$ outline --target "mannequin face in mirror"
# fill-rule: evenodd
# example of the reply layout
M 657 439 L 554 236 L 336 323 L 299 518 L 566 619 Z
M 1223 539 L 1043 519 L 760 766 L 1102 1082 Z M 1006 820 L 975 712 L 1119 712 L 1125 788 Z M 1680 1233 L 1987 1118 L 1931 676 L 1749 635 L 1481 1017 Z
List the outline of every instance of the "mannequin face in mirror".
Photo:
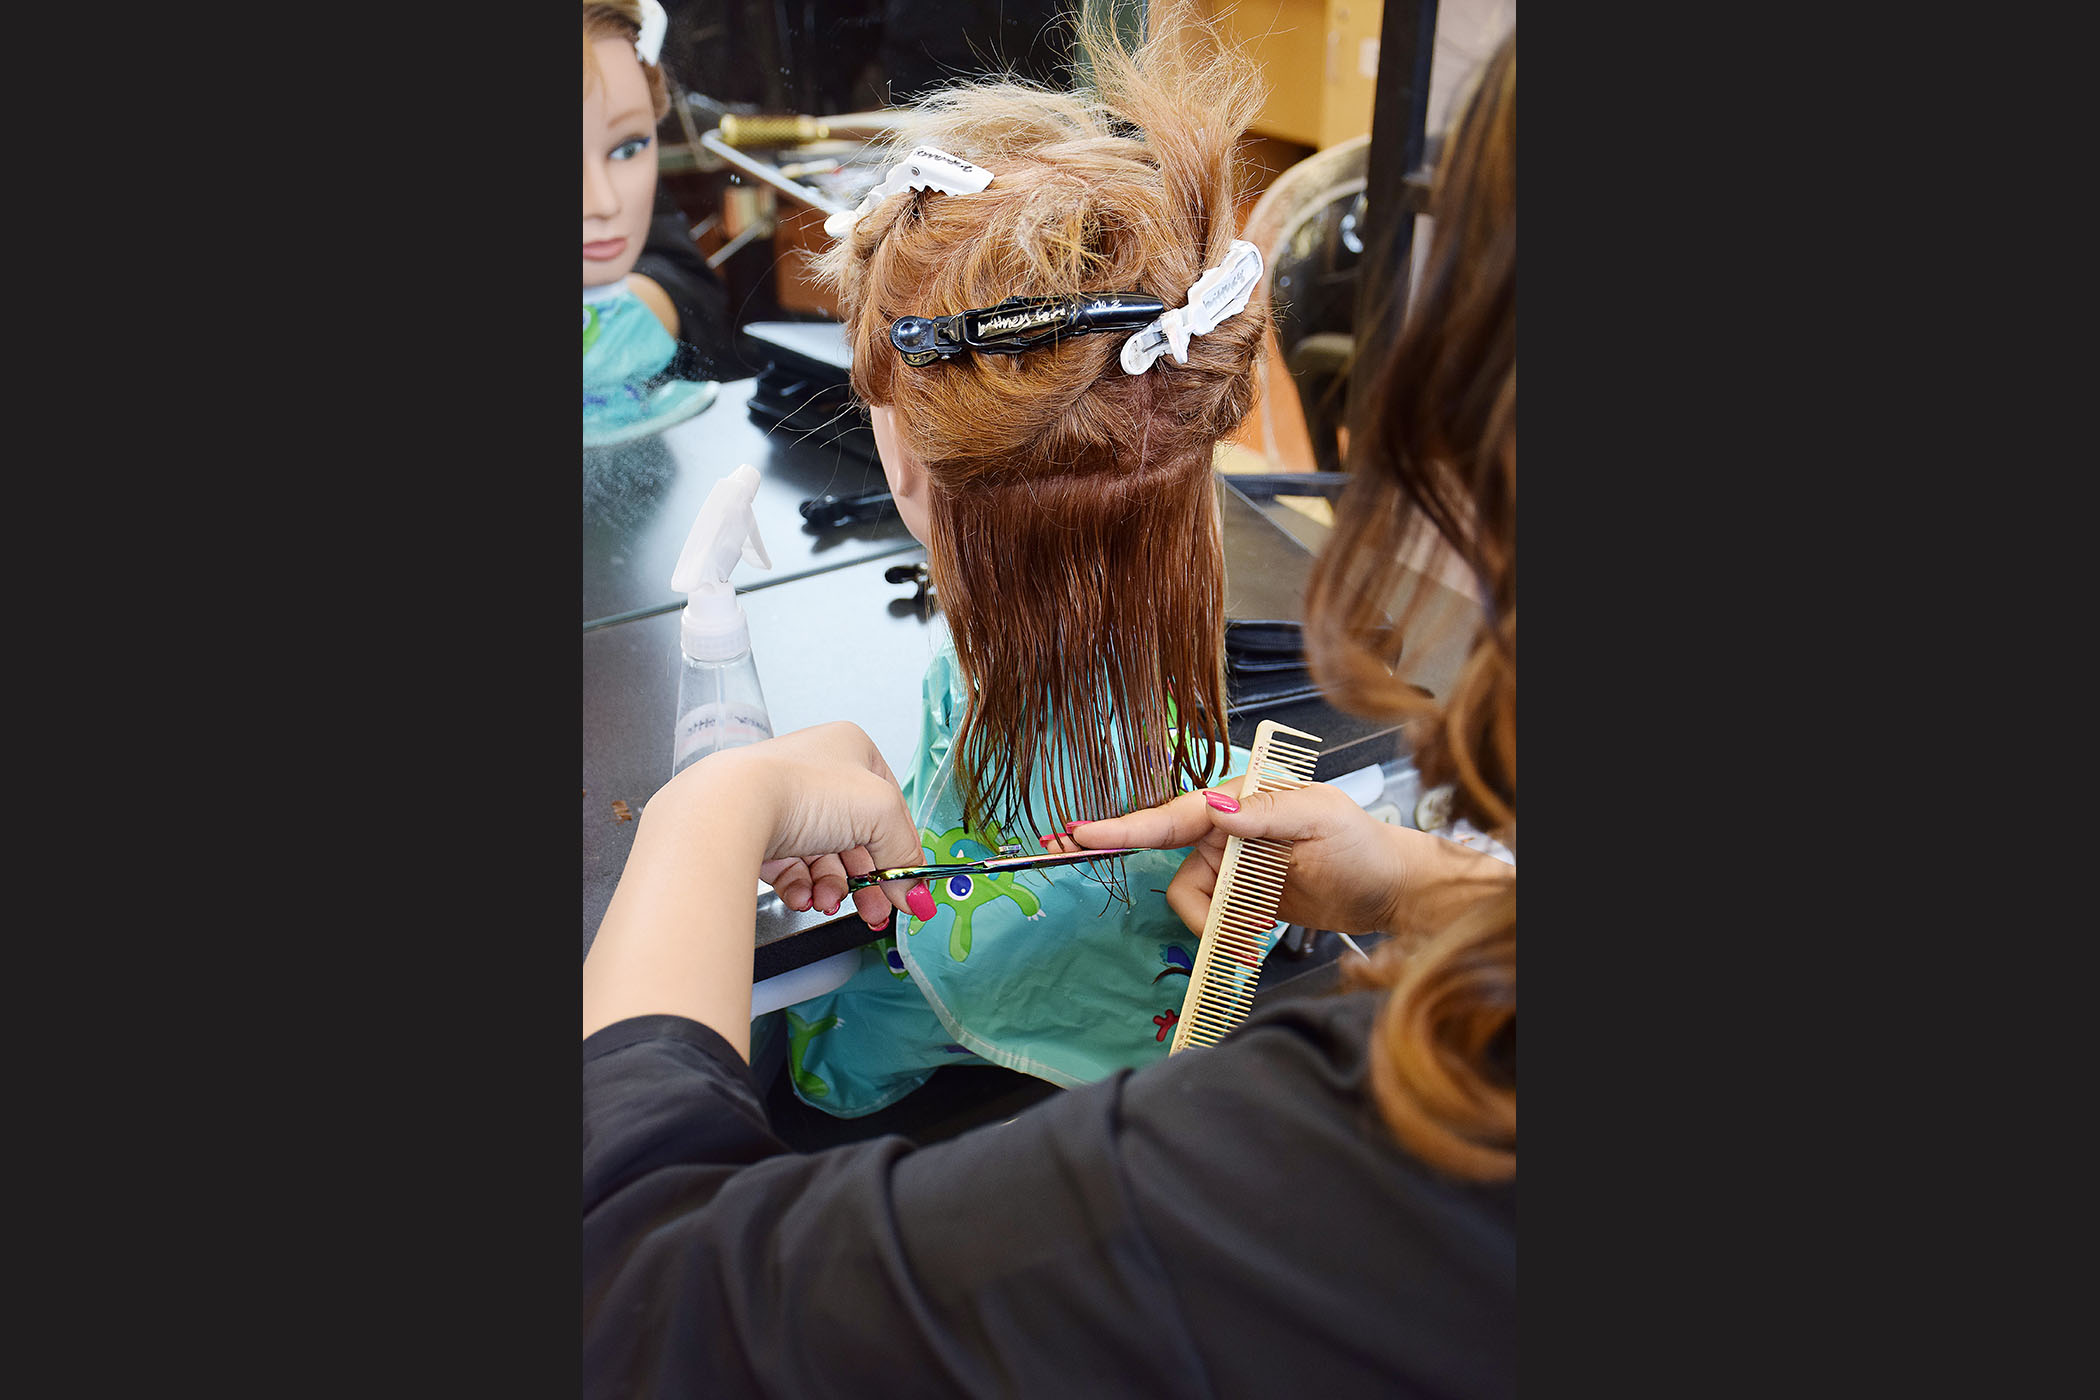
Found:
M 885 406 L 871 406 L 870 415 L 884 473 L 902 519 L 911 535 L 922 545 L 926 545 L 929 537 L 926 500 L 927 478 L 925 471 L 900 435 L 893 411 Z
M 606 36 L 592 45 L 601 78 L 586 90 L 583 101 L 583 286 L 605 286 L 627 275 L 641 253 L 653 212 L 658 160 L 651 93 L 631 40 Z

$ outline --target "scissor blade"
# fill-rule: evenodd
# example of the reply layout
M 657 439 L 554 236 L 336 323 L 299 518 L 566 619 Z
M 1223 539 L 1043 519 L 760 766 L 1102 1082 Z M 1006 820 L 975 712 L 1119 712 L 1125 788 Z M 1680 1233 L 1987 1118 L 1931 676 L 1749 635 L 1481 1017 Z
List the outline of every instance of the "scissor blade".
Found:
M 980 862 L 987 872 L 995 873 L 1023 869 L 1073 864 L 1097 859 L 1121 856 L 1151 848 L 1102 848 L 1071 853 L 1055 853 L 997 858 Z
M 896 880 L 936 879 L 952 875 L 977 873 L 983 867 L 977 862 L 959 862 L 934 865 L 876 870 L 863 875 L 850 878 L 848 882 L 849 892 Z
M 1125 855 L 1150 848 L 1103 848 L 1072 853 L 1055 853 L 995 858 L 982 861 L 875 871 L 848 880 L 849 892 L 892 880 L 937 878 L 958 874 L 985 873 L 993 874 L 1040 867 L 1066 865 Z

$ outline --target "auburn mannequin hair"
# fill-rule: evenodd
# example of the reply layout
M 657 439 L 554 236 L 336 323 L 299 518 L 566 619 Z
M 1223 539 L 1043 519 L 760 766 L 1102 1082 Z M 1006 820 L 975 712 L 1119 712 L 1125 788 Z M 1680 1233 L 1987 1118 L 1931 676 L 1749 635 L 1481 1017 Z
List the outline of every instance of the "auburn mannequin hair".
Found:
M 1372 407 L 1351 443 L 1351 481 L 1336 506 L 1337 528 L 1316 564 L 1308 595 L 1308 655 L 1323 690 L 1359 714 L 1420 718 L 1414 749 L 1426 783 L 1455 783 L 1453 811 L 1516 849 L 1516 58 L 1513 32 L 1486 64 L 1446 146 L 1431 198 L 1432 238 L 1406 326 L 1363 398 Z M 1514 890 L 1476 900 L 1448 926 L 1410 945 L 1390 939 L 1355 980 L 1390 988 L 1372 1035 L 1371 1082 L 1381 1110 L 1404 1146 L 1457 1177 L 1506 1180 L 1515 1177 L 1516 918 Z M 1480 584 L 1485 616 L 1455 684 L 1440 706 L 1424 700 L 1395 674 L 1412 606 L 1393 622 L 1386 608 L 1404 578 L 1400 562 L 1410 531 L 1426 524 L 1468 564 Z
M 972 697 L 955 738 L 966 822 L 1047 831 L 1066 819 L 1093 819 L 1172 797 L 1180 777 L 1194 784 L 1224 776 L 1223 566 L 1213 449 L 1246 416 L 1265 319 L 1252 307 L 1190 342 L 1187 364 L 1163 356 L 1146 374 L 1128 375 L 1118 361 L 1125 334 L 1079 335 L 1022 355 L 965 355 L 913 368 L 888 340 L 895 319 L 989 307 L 1009 297 L 1133 291 L 1181 306 L 1190 285 L 1223 260 L 1236 233 L 1236 144 L 1262 98 L 1256 69 L 1193 20 L 1154 14 L 1154 38 L 1132 52 L 1104 24 L 1081 24 L 1078 48 L 1084 87 L 1069 94 L 1017 81 L 965 82 L 928 95 L 894 154 L 928 143 L 993 172 L 982 193 L 948 195 L 930 190 L 890 195 L 816 262 L 838 293 L 852 353 L 852 386 L 865 403 L 893 409 L 898 431 L 928 477 L 929 569 Z M 1051 809 L 1049 827 L 1017 827 L 1029 811 L 1031 784 L 1040 778 Z
M 642 16 L 639 0 L 587 0 L 583 5 L 583 88 L 586 93 L 601 77 L 594 47 L 596 40 L 611 37 L 632 41 L 639 36 Z M 651 95 L 653 115 L 659 121 L 668 113 L 670 106 L 666 81 L 660 64 L 642 63 L 641 67 Z

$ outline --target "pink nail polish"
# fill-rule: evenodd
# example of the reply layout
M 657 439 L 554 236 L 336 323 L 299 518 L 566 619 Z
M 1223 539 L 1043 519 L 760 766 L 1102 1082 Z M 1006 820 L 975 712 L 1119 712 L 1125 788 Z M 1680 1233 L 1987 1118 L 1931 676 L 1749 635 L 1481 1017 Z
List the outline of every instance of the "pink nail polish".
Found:
M 1082 825 L 1089 824 L 1091 819 L 1084 820 L 1069 820 L 1064 824 L 1067 833 Z
M 839 906 L 836 902 L 833 905 L 828 907 L 824 911 L 828 916 L 836 914 Z
M 907 893 L 906 902 L 914 917 L 922 922 L 930 920 L 935 912 L 935 905 L 926 882 L 922 880 L 914 885 Z
M 1056 834 L 1043 834 L 1039 835 L 1039 843 L 1047 848 L 1052 846 L 1060 837 Z
M 1213 790 L 1204 790 L 1205 801 L 1216 810 L 1231 813 L 1240 811 L 1240 803 L 1228 794 Z

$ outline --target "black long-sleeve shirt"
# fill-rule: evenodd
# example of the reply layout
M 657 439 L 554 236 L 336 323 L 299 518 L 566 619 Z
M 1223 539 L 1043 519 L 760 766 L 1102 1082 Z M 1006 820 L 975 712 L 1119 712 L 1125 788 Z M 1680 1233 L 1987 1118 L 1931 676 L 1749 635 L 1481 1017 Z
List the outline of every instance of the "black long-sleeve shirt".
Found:
M 1397 1146 L 1371 1101 L 1364 1052 L 1379 993 L 1359 992 L 1287 1002 L 1257 1015 L 1234 1039 L 1051 1098 L 1010 1121 L 920 1148 L 896 1136 L 800 1155 L 772 1136 L 748 1068 L 713 1030 L 676 1016 L 634 1017 L 584 1041 L 584 1377 L 591 1396 L 974 1396 L 1477 1396 L 1516 1391 L 1515 1187 L 1461 1184 L 1438 1175 Z

